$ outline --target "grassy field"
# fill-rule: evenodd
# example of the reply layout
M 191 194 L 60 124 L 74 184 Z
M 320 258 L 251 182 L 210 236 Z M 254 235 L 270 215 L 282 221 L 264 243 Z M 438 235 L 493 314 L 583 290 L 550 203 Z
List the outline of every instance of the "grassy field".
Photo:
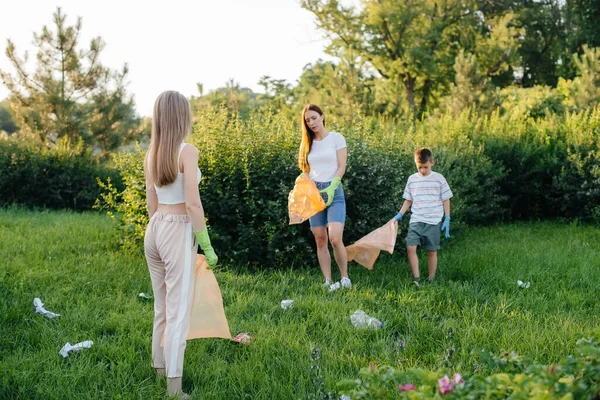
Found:
M 321 288 L 319 267 L 294 271 L 284 267 L 261 272 L 221 268 L 217 273 L 232 334 L 247 330 L 256 338 L 252 345 L 244 346 L 220 339 L 195 340 L 188 343 L 184 373 L 184 389 L 198 399 L 312 399 L 320 392 L 334 391 L 338 380 L 357 377 L 359 369 L 371 363 L 407 367 L 436 368 L 444 363 L 450 346 L 456 349 L 450 361 L 455 370 L 467 375 L 473 372 L 474 357 L 471 350 L 485 348 L 494 352 L 515 351 L 543 364 L 556 361 L 573 351 L 578 334 L 600 333 L 600 229 L 596 227 L 553 223 L 530 223 L 463 230 L 442 244 L 437 282 L 417 289 L 408 285 L 410 274 L 406 260 L 401 255 L 383 256 L 372 272 L 352 263 L 349 270 L 354 283 L 353 289 L 331 293 Z M 0 398 L 16 399 L 157 399 L 165 397 L 165 383 L 154 376 L 150 363 L 152 302 L 139 300 L 138 293 L 152 291 L 143 255 L 125 255 L 117 248 L 115 231 L 109 218 L 95 213 L 41 212 L 8 209 L 0 210 Z M 354 330 L 348 317 L 359 308 L 385 322 L 384 328 L 377 331 Z M 93 347 L 64 359 L 57 353 L 66 342 L 74 343 L 93 339 Z M 40 297 L 48 310 L 62 314 L 51 321 L 34 312 L 33 297 Z M 295 299 L 293 310 L 282 310 L 279 304 L 282 299 Z M 519 289 L 516 280 L 532 282 L 529 289 Z M 316 362 L 310 354 L 317 347 L 321 352 Z M 421 269 L 427 270 L 424 257 Z

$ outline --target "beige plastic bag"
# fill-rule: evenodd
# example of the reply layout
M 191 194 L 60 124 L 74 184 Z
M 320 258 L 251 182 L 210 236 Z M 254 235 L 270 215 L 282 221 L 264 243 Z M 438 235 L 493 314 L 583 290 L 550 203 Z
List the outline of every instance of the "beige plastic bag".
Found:
M 205 260 L 205 256 L 198 254 L 196 260 L 195 280 L 192 300 L 189 331 L 187 336 L 187 340 L 198 338 L 207 338 L 214 337 L 231 339 L 231 334 L 229 329 L 228 322 L 225 316 L 222 298 L 219 286 L 213 272 L 208 267 Z
M 375 262 L 379 255 L 382 249 L 392 254 L 397 237 L 398 223 L 392 219 L 388 223 L 365 236 L 346 248 L 348 256 L 348 261 L 354 261 L 372 271 Z
M 190 309 L 190 318 L 188 334 L 186 340 L 201 338 L 213 338 L 211 337 L 231 339 L 231 334 L 229 330 L 228 322 L 225 316 L 221 293 L 217 282 L 213 272 L 209 269 L 204 255 L 197 254 L 196 260 L 192 298 Z M 164 347 L 164 334 L 161 343 L 161 347 Z
M 313 181 L 305 175 L 296 179 L 295 185 L 292 191 L 290 191 L 288 198 L 289 224 L 299 224 L 305 221 L 319 212 L 325 209 L 326 205 L 318 189 Z

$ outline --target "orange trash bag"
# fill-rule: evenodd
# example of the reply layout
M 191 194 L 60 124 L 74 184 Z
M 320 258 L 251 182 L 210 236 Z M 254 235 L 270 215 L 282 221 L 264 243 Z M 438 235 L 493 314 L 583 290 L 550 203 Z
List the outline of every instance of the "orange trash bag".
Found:
M 300 224 L 326 208 L 325 202 L 315 184 L 311 179 L 304 175 L 296 179 L 295 185 L 292 191 L 290 191 L 288 198 L 289 224 Z
M 398 223 L 392 219 L 388 223 L 365 236 L 346 248 L 348 256 L 348 261 L 354 261 L 372 271 L 375 262 L 379 255 L 382 249 L 392 254 L 396 242 L 398 226 Z
M 198 254 L 196 260 L 196 268 L 194 278 L 195 279 L 192 299 L 189 331 L 186 339 L 205 338 L 213 337 L 231 339 L 231 334 L 229 329 L 228 322 L 225 316 L 221 292 L 218 284 L 213 272 L 209 269 L 204 255 Z

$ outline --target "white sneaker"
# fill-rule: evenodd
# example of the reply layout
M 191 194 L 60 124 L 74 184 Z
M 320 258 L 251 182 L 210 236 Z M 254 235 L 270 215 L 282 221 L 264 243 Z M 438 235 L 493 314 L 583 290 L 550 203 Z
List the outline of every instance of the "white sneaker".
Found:
M 331 280 L 327 279 L 326 279 L 325 283 L 321 286 L 326 287 L 330 287 L 332 283 Z
M 341 287 L 346 288 L 350 288 L 352 286 L 351 281 L 348 277 L 345 277 L 341 279 L 340 284 L 341 282 Z
M 341 285 L 340 286 L 340 282 L 337 282 L 330 285 L 330 291 L 335 291 L 339 289 L 340 289 Z

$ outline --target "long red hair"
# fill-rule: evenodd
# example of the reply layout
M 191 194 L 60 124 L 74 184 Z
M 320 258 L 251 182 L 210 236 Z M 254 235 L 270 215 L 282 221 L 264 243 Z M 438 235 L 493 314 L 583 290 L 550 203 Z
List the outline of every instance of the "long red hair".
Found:
M 323 117 L 323 112 L 319 106 L 312 104 L 307 104 L 303 109 L 301 117 L 302 117 L 302 121 L 301 125 L 302 129 L 302 138 L 299 150 L 298 161 L 298 166 L 304 173 L 308 173 L 310 170 L 310 166 L 308 162 L 308 155 L 312 147 L 312 144 L 315 137 L 315 134 L 306 123 L 306 113 L 309 111 L 314 111 L 318 113 Z M 325 119 L 323 119 L 323 125 L 325 125 Z

